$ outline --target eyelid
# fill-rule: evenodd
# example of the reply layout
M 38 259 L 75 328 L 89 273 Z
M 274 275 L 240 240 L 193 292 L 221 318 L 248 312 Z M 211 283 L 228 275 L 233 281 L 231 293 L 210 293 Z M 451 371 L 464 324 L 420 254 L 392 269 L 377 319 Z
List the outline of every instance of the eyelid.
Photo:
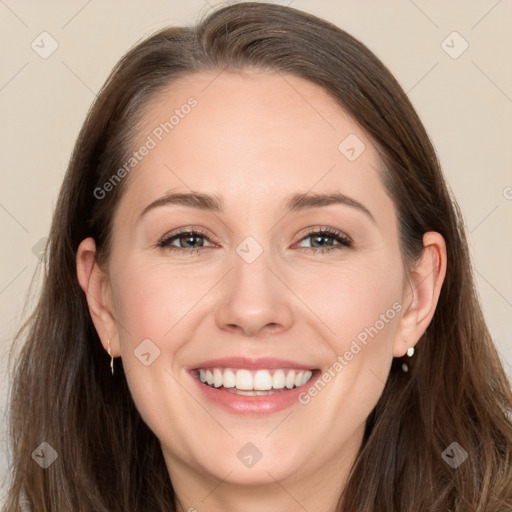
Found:
M 193 225 L 177 228 L 167 233 L 159 240 L 158 245 L 160 246 L 171 239 L 179 235 L 190 233 L 196 234 L 200 235 L 205 238 L 210 242 L 216 244 L 211 238 L 215 238 L 208 232 L 204 229 L 198 226 Z
M 343 239 L 352 244 L 353 240 L 349 235 L 342 231 L 328 226 L 308 226 L 303 230 L 299 236 L 299 241 L 302 241 L 305 237 L 310 236 L 314 234 L 321 233 L 326 233 L 333 236 L 336 236 Z
M 165 234 L 162 238 L 170 237 L 179 234 L 183 233 L 196 232 L 206 236 L 211 236 L 209 232 L 205 229 L 199 226 L 195 225 L 190 225 L 188 226 L 183 226 L 172 230 Z

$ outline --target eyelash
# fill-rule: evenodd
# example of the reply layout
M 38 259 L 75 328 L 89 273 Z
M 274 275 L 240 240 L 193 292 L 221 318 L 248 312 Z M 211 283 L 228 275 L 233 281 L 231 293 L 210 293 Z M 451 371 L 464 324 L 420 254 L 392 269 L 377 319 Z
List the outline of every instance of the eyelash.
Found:
M 339 244 L 328 248 L 301 247 L 305 252 L 322 253 L 329 252 L 335 250 L 344 249 L 352 247 L 353 243 L 352 239 L 343 233 L 332 228 L 327 227 L 323 227 L 317 230 L 311 231 L 301 238 L 299 242 L 302 242 L 303 240 L 316 235 L 323 236 L 327 236 L 335 239 Z M 180 236 L 185 235 L 199 236 L 205 238 L 210 241 L 206 233 L 199 228 L 189 229 L 170 233 L 158 242 L 157 247 L 164 248 L 172 251 L 176 251 L 190 255 L 197 254 L 200 250 L 207 247 L 196 248 L 190 249 L 178 247 L 171 245 L 171 242 Z

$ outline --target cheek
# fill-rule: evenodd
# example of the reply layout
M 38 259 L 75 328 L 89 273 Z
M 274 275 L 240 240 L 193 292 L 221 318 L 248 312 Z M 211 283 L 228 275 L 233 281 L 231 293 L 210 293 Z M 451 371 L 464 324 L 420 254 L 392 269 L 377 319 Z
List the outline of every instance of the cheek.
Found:
M 392 358 L 392 348 L 402 310 L 401 297 L 402 272 L 400 268 L 384 270 L 376 266 L 363 268 L 358 273 L 353 269 L 345 274 L 329 272 L 328 287 L 310 295 L 312 307 L 322 308 L 318 315 L 329 328 L 329 334 L 324 335 L 332 350 L 331 363 L 318 382 L 306 390 L 300 398 L 301 403 L 315 412 L 310 414 L 309 418 L 324 417 L 323 425 L 329 427 L 322 435 L 334 435 L 338 439 L 347 439 L 357 427 L 363 424 L 381 396 L 387 379 Z M 325 403 L 330 403 L 332 407 L 326 407 Z M 314 426 L 321 429 L 325 427 Z
M 311 286 L 308 291 L 309 305 L 316 314 L 322 320 L 321 329 L 332 350 L 331 363 L 327 371 L 323 375 L 323 381 L 330 390 L 326 393 L 341 407 L 354 411 L 354 419 L 359 411 L 361 422 L 368 415 L 381 394 L 388 375 L 393 353 L 393 345 L 402 311 L 402 293 L 403 273 L 399 258 L 390 258 L 368 264 L 346 267 L 337 271 L 331 269 L 325 277 L 326 286 L 322 286 L 319 280 L 316 287 Z M 312 390 L 312 395 L 324 391 Z M 304 396 L 305 403 L 312 396 Z
M 125 326 L 127 331 L 126 336 L 135 343 L 147 338 L 161 341 L 172 338 L 169 334 L 177 323 L 193 310 L 192 306 L 196 303 L 207 288 L 208 280 L 199 280 L 187 270 L 174 270 L 170 273 L 169 268 L 156 265 L 140 265 L 127 263 L 123 271 L 116 276 L 116 313 L 120 322 Z
M 136 260 L 126 260 L 123 269 L 118 271 L 113 279 L 116 318 L 119 325 L 118 332 L 123 366 L 132 395 L 142 415 L 152 423 L 160 421 L 154 415 L 159 406 L 157 402 L 162 399 L 162 390 L 166 389 L 164 399 L 179 405 L 182 398 L 173 384 L 173 361 L 177 360 L 180 349 L 190 337 L 183 336 L 182 329 L 193 314 L 191 306 L 197 302 L 203 292 L 198 289 L 198 282 L 195 287 L 185 272 L 164 272 L 161 266 L 137 264 Z
M 331 345 L 337 354 L 341 354 L 350 349 L 354 339 L 362 346 L 368 347 L 377 345 L 377 340 L 388 340 L 393 338 L 396 324 L 401 308 L 403 273 L 398 261 L 390 258 L 388 262 L 352 265 L 337 269 L 333 268 L 326 271 L 323 279 L 316 280 L 316 286 L 310 284 L 307 290 L 308 304 L 329 329 Z
M 178 443 L 185 435 L 186 429 L 194 426 L 187 424 L 185 429 L 168 429 L 169 416 L 190 407 L 189 397 L 176 382 L 177 375 L 173 368 L 173 361 L 179 358 L 179 351 L 189 338 L 183 335 L 182 328 L 187 325 L 188 315 L 192 313 L 191 308 L 205 292 L 194 286 L 186 271 L 174 272 L 165 271 L 161 266 L 140 262 L 136 258 L 125 260 L 124 265 L 115 275 L 112 280 L 114 293 L 116 317 L 120 326 L 118 330 L 123 367 L 131 394 L 139 412 L 154 432 L 163 433 L 168 443 Z M 186 416 L 181 422 L 189 421 Z

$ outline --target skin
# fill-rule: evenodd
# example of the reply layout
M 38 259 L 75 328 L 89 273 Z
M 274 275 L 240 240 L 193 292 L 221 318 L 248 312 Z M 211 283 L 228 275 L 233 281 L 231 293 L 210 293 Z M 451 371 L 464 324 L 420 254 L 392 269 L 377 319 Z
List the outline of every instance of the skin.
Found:
M 192 95 L 199 103 L 132 171 L 114 217 L 112 253 L 106 269 L 96 264 L 94 239 L 84 239 L 77 253 L 77 276 L 87 296 L 91 315 L 106 351 L 109 339 L 113 356 L 122 358 L 131 393 L 144 420 L 159 439 L 181 510 L 204 511 L 333 511 L 361 443 L 365 421 L 381 395 L 393 357 L 399 357 L 416 344 L 433 317 L 446 269 L 446 250 L 443 238 L 437 233 L 424 234 L 424 252 L 415 269 L 404 270 L 399 247 L 395 209 L 379 178 L 377 151 L 364 131 L 336 105 L 326 91 L 298 77 L 253 71 L 237 74 L 229 72 L 194 75 L 174 83 L 149 106 L 140 129 L 140 143 Z M 326 371 L 349 347 L 358 334 L 374 324 L 396 302 L 402 308 L 308 405 L 299 404 L 273 415 L 245 417 L 228 413 L 205 401 L 186 369 L 206 359 L 239 355 L 283 357 Z M 374 218 L 351 206 L 338 204 L 284 214 L 284 198 L 297 192 L 342 193 L 366 206 Z M 186 193 L 192 191 L 223 196 L 224 211 L 215 213 L 176 205 L 157 206 L 140 217 L 145 207 L 169 191 Z M 203 249 L 190 253 L 193 242 L 182 240 L 183 253 L 157 246 L 168 232 L 193 225 L 207 231 Z M 339 248 L 335 239 L 327 239 L 328 252 L 318 252 L 318 237 L 306 235 L 327 226 L 351 236 L 353 246 Z M 249 235 L 263 247 L 263 253 L 250 265 L 239 256 L 235 248 Z M 367 147 L 352 163 L 338 149 L 341 140 L 354 133 Z M 132 352 L 147 337 L 159 348 L 160 356 L 149 366 L 144 366 Z M 244 466 L 236 454 L 247 442 L 255 444 L 263 456 L 251 469 Z

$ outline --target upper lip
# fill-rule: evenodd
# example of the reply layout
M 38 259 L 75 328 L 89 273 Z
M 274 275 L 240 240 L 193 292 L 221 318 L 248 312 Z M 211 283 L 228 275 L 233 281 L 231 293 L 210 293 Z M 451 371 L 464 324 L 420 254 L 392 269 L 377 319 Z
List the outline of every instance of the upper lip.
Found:
M 244 357 L 237 356 L 239 357 L 230 357 L 213 359 L 201 362 L 191 367 L 189 370 L 213 368 L 230 368 L 256 370 L 257 369 L 268 369 L 291 368 L 306 370 L 312 370 L 316 368 L 311 365 L 303 364 L 295 361 L 271 357 L 264 357 L 258 358 Z

